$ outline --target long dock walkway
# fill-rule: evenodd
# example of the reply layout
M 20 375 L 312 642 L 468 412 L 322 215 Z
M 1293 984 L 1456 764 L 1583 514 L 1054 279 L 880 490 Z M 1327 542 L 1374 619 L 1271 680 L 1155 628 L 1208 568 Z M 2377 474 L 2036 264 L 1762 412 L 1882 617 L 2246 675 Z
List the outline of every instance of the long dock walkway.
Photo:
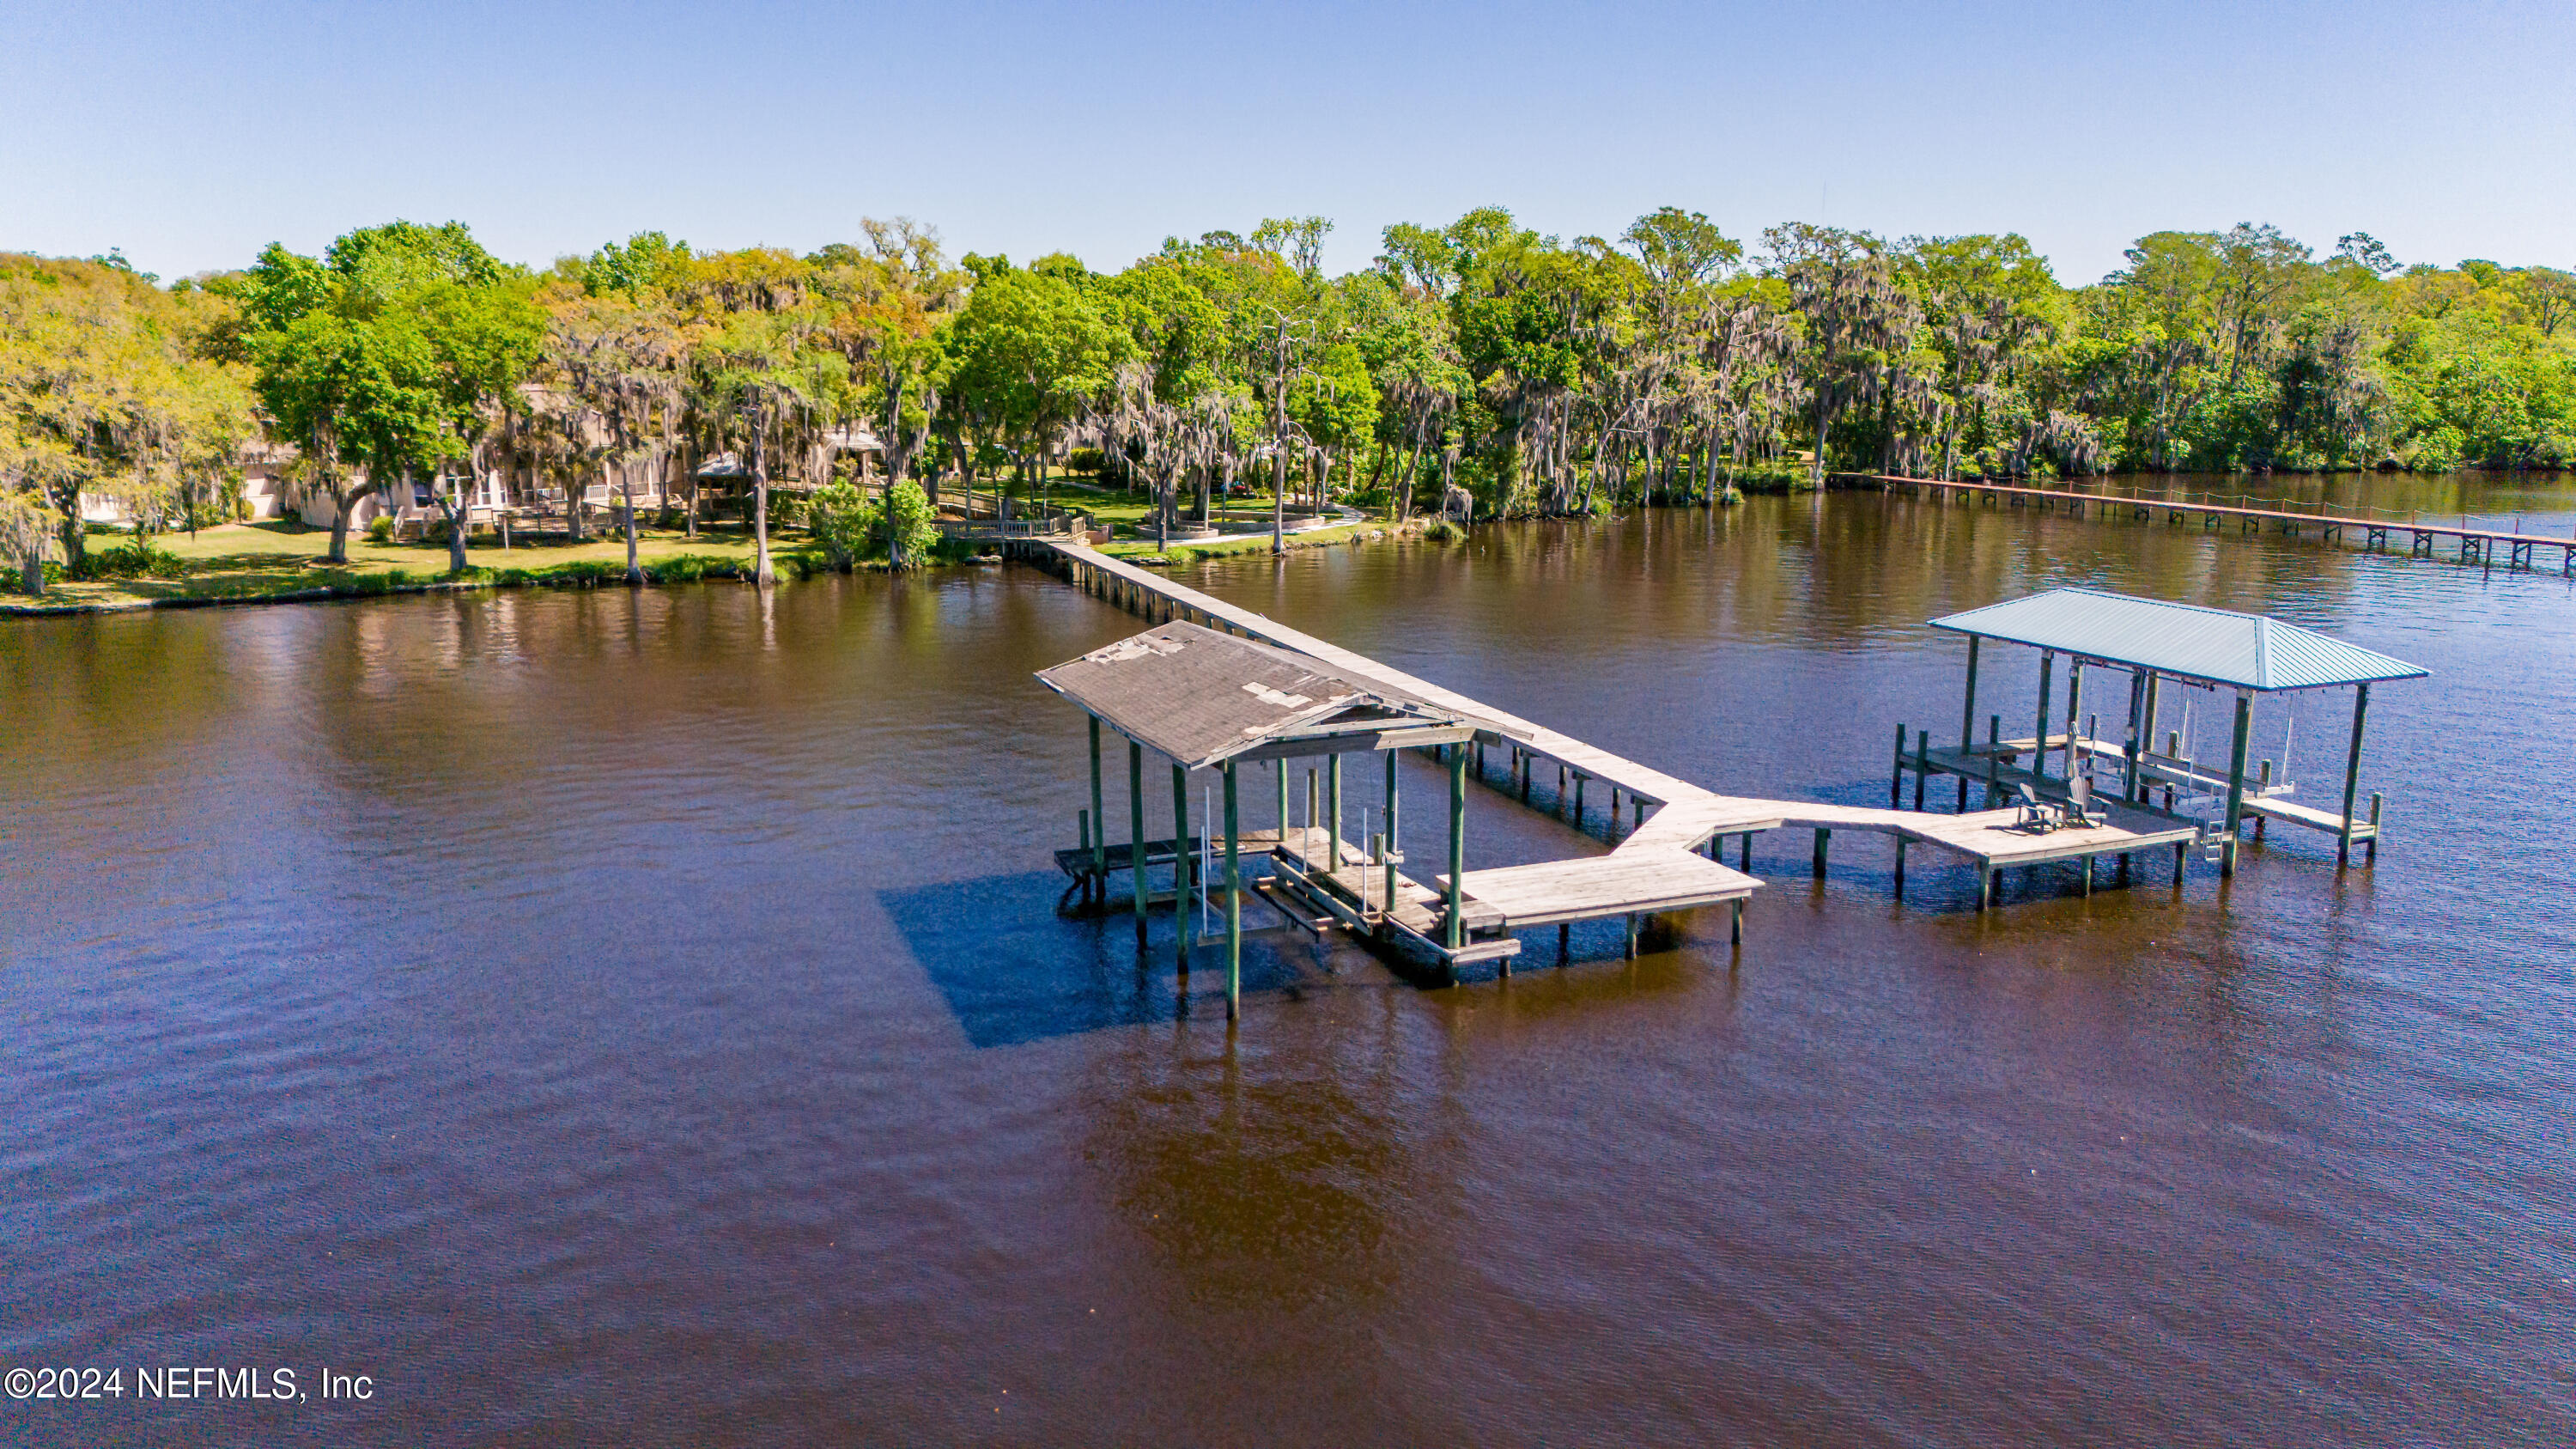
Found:
M 2054 509 L 2064 507 L 2080 518 L 2090 505 L 2097 517 L 2125 512 L 2135 520 L 2151 520 L 2161 512 L 2168 527 L 2197 519 L 2204 531 L 2233 520 L 2245 534 L 2270 529 L 2294 535 L 2315 527 L 2324 541 L 2339 542 L 2349 535 L 2360 535 L 2364 551 L 2388 552 L 2392 535 L 2407 534 L 2411 557 L 2434 558 L 2437 540 L 2453 541 L 2456 563 L 2492 566 L 2501 547 L 2508 568 L 2532 570 L 2537 549 L 2561 550 L 2563 576 L 2576 576 L 2576 538 L 2410 520 L 2406 522 L 2269 508 L 2048 489 L 1981 481 L 1926 479 L 1900 475 L 1844 475 L 1885 489 L 1908 488 L 1929 496 Z
M 2019 828 L 2016 808 L 1953 814 L 1721 795 L 1450 690 L 1074 542 L 1043 538 L 1022 541 L 1023 556 L 1051 566 L 1082 588 L 1157 623 L 1181 619 L 1311 656 L 1336 672 L 1477 717 L 1514 739 L 1516 770 L 1542 759 L 1564 767 L 1577 783 L 1596 780 L 1612 789 L 1613 834 L 1622 795 L 1630 802 L 1635 823 L 1600 865 L 1577 861 L 1466 872 L 1462 886 L 1468 896 L 1502 909 L 1508 925 L 1535 925 L 1602 914 L 1582 911 L 1578 897 L 1640 886 L 1616 877 L 1661 866 L 1677 877 L 1704 863 L 1690 858 L 1703 849 L 1713 861 L 1723 836 L 1749 836 L 1783 827 L 1815 830 L 1815 865 L 1821 874 L 1832 831 L 1893 835 L 1899 843 L 1899 881 L 1905 844 L 1922 844 L 1969 860 L 1989 887 L 1997 869 L 2082 860 L 2089 889 L 2092 859 L 2191 841 L 2201 826 L 2161 812 L 2111 804 L 2105 824 L 2035 834 Z

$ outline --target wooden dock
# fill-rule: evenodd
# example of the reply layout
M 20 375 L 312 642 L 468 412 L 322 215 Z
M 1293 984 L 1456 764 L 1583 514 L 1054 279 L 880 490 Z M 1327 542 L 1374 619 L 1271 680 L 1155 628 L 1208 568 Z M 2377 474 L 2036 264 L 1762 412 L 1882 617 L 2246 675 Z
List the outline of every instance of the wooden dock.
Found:
M 2067 792 L 2063 781 L 2034 774 L 2016 762 L 2034 753 L 2040 742 L 2033 736 L 2004 740 L 1988 748 L 1921 747 L 1899 760 L 1898 771 L 1928 767 L 1930 773 L 1956 776 L 1997 789 L 2029 784 L 2050 799 L 2063 799 Z M 2340 816 L 2286 799 L 2296 788 L 2289 782 L 2250 784 L 2244 792 L 2243 810 L 2262 821 L 2279 820 L 2357 844 L 2377 841 L 2383 826 L 2376 798 L 2370 818 L 2347 822 Z M 2228 781 L 2187 758 L 2144 751 L 2138 756 L 2138 775 L 2143 785 L 2212 794 L 2224 792 Z M 2049 736 L 2046 748 L 2055 754 L 2071 749 L 2115 773 L 2126 768 L 2125 748 L 2111 741 L 2061 733 Z M 2196 817 L 2156 811 L 2177 822 L 2199 823 Z M 2147 808 L 2112 804 L 2113 809 Z
M 2001 869 L 2080 860 L 2089 891 L 2092 860 L 2196 841 L 2206 828 L 2201 822 L 2140 807 L 2113 805 L 2103 825 L 2038 833 L 2017 827 L 2016 810 L 1953 814 L 1722 795 L 1493 707 L 1067 539 L 1022 540 L 1017 554 L 1152 622 L 1185 621 L 1307 655 L 1333 673 L 1455 710 L 1508 741 L 1505 782 L 1485 781 L 1527 800 L 1533 773 L 1543 761 L 1563 768 L 1583 825 L 1585 785 L 1610 792 L 1604 833 L 1616 843 L 1607 855 L 1464 873 L 1465 919 L 1471 934 L 1626 916 L 1633 940 L 1637 916 L 1731 903 L 1740 940 L 1743 903 L 1763 882 L 1744 871 L 1752 835 L 1785 828 L 1813 830 L 1815 872 L 1823 872 L 1834 831 L 1883 834 L 1895 839 L 1900 892 L 1906 847 L 1920 845 L 1957 857 L 1978 870 L 1982 909 Z M 1358 899 L 1349 842 L 1342 863 L 1329 872 L 1306 867 L 1307 852 L 1280 849 L 1275 831 L 1264 846 L 1296 872 L 1292 889 L 1316 895 L 1317 917 Z M 1393 923 L 1457 960 L 1473 959 L 1438 946 L 1443 874 L 1432 887 L 1403 880 Z M 1720 845 L 1730 835 L 1745 842 L 1739 869 L 1719 865 Z
M 1842 475 L 1846 481 L 1888 490 L 1907 489 L 1920 495 L 2020 508 L 2064 509 L 2079 517 L 2128 517 L 2135 521 L 2160 520 L 2172 528 L 2196 521 L 2205 532 L 2233 523 L 2241 534 L 2269 531 L 2297 536 L 2312 528 L 2325 543 L 2357 537 L 2364 552 L 2393 552 L 2392 537 L 2405 535 L 2411 558 L 2437 558 L 2439 544 L 2452 544 L 2454 563 L 2491 568 L 2501 548 L 2506 568 L 2532 571 L 2539 550 L 2559 550 L 2563 576 L 2576 577 L 2576 538 L 2423 521 L 2420 517 L 2403 522 L 2274 508 L 2087 493 L 1984 481 L 1926 479 L 1895 475 Z

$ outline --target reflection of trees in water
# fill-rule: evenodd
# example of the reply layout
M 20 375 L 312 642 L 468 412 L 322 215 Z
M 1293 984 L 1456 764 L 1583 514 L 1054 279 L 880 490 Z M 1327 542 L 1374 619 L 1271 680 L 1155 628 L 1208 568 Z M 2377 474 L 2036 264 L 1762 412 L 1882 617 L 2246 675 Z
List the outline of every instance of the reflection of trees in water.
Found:
M 68 803 L 102 781 L 134 783 L 133 771 L 159 768 L 167 752 L 237 718 L 245 695 L 231 633 L 209 614 L 157 614 L 141 617 L 6 621 L 11 646 L 0 650 L 0 718 L 9 721 L 9 741 L 0 755 L 20 772 L 11 777 L 32 785 L 34 798 Z
M 1250 1051 L 1186 1029 L 1180 1038 L 1138 1032 L 1133 1049 L 1098 1062 L 1084 1113 L 1093 1125 L 1084 1156 L 1106 1179 L 1117 1216 L 1154 1245 L 1180 1293 L 1198 1302 L 1271 1308 L 1329 1307 L 1384 1298 L 1400 1270 L 1391 1242 L 1403 1214 L 1425 1211 L 1406 1139 L 1401 1079 L 1387 1035 L 1331 1010 L 1303 1028 L 1273 1019 L 1264 1024 L 1344 1041 L 1275 1041 Z M 1191 1034 L 1218 1045 L 1192 1051 Z

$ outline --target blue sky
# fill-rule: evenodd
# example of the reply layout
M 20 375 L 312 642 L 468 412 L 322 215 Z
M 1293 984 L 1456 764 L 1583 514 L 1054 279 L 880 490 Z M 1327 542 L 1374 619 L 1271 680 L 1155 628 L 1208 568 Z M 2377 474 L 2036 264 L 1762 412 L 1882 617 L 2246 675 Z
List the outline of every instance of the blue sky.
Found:
M 312 251 L 348 227 L 390 219 L 466 220 L 497 253 L 535 264 L 652 226 L 704 246 L 812 246 L 851 235 L 860 216 L 910 215 L 938 226 L 954 252 L 1071 250 L 1096 267 L 1118 267 L 1164 238 L 1293 214 L 1333 217 L 1335 270 L 1366 264 L 1381 227 L 1500 203 L 1546 232 L 1608 234 L 1663 203 L 1703 210 L 1739 238 L 1792 218 L 1905 235 L 2020 230 L 2073 282 L 2098 278 L 2140 232 L 2271 220 L 2325 252 L 2355 228 L 2376 233 L 2401 260 L 2576 263 L 2575 5 L 2527 3 L 1727 4 L 1099 4 L 541 3 L 12 3 L 0 25 L 0 249 L 88 255 L 113 246 L 166 276 L 243 263 L 270 239 Z

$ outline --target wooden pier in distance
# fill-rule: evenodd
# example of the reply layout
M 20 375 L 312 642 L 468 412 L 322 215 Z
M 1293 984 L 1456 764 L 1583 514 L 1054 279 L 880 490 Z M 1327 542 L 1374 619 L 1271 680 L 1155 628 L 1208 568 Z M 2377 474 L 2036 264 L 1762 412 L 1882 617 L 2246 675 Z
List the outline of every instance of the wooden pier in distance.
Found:
M 2508 569 L 2532 571 L 2537 550 L 2559 550 L 2563 577 L 2576 577 L 2576 538 L 2423 521 L 2420 517 L 2405 522 L 2271 508 L 2047 489 L 1985 480 L 1943 480 L 1894 475 L 1841 475 L 1851 481 L 1888 490 L 1907 489 L 1919 495 L 2018 508 L 2066 509 L 2079 518 L 2126 515 L 2136 521 L 2152 521 L 2159 513 L 2170 528 L 2194 521 L 2206 532 L 2233 522 L 2244 535 L 2268 530 L 2296 536 L 2313 527 L 2324 542 L 2339 543 L 2348 537 L 2359 537 L 2364 552 L 2393 552 L 2390 539 L 2405 534 L 2411 558 L 2437 558 L 2437 544 L 2446 541 L 2454 548 L 2453 562 L 2470 566 L 2492 567 L 2501 548 Z

